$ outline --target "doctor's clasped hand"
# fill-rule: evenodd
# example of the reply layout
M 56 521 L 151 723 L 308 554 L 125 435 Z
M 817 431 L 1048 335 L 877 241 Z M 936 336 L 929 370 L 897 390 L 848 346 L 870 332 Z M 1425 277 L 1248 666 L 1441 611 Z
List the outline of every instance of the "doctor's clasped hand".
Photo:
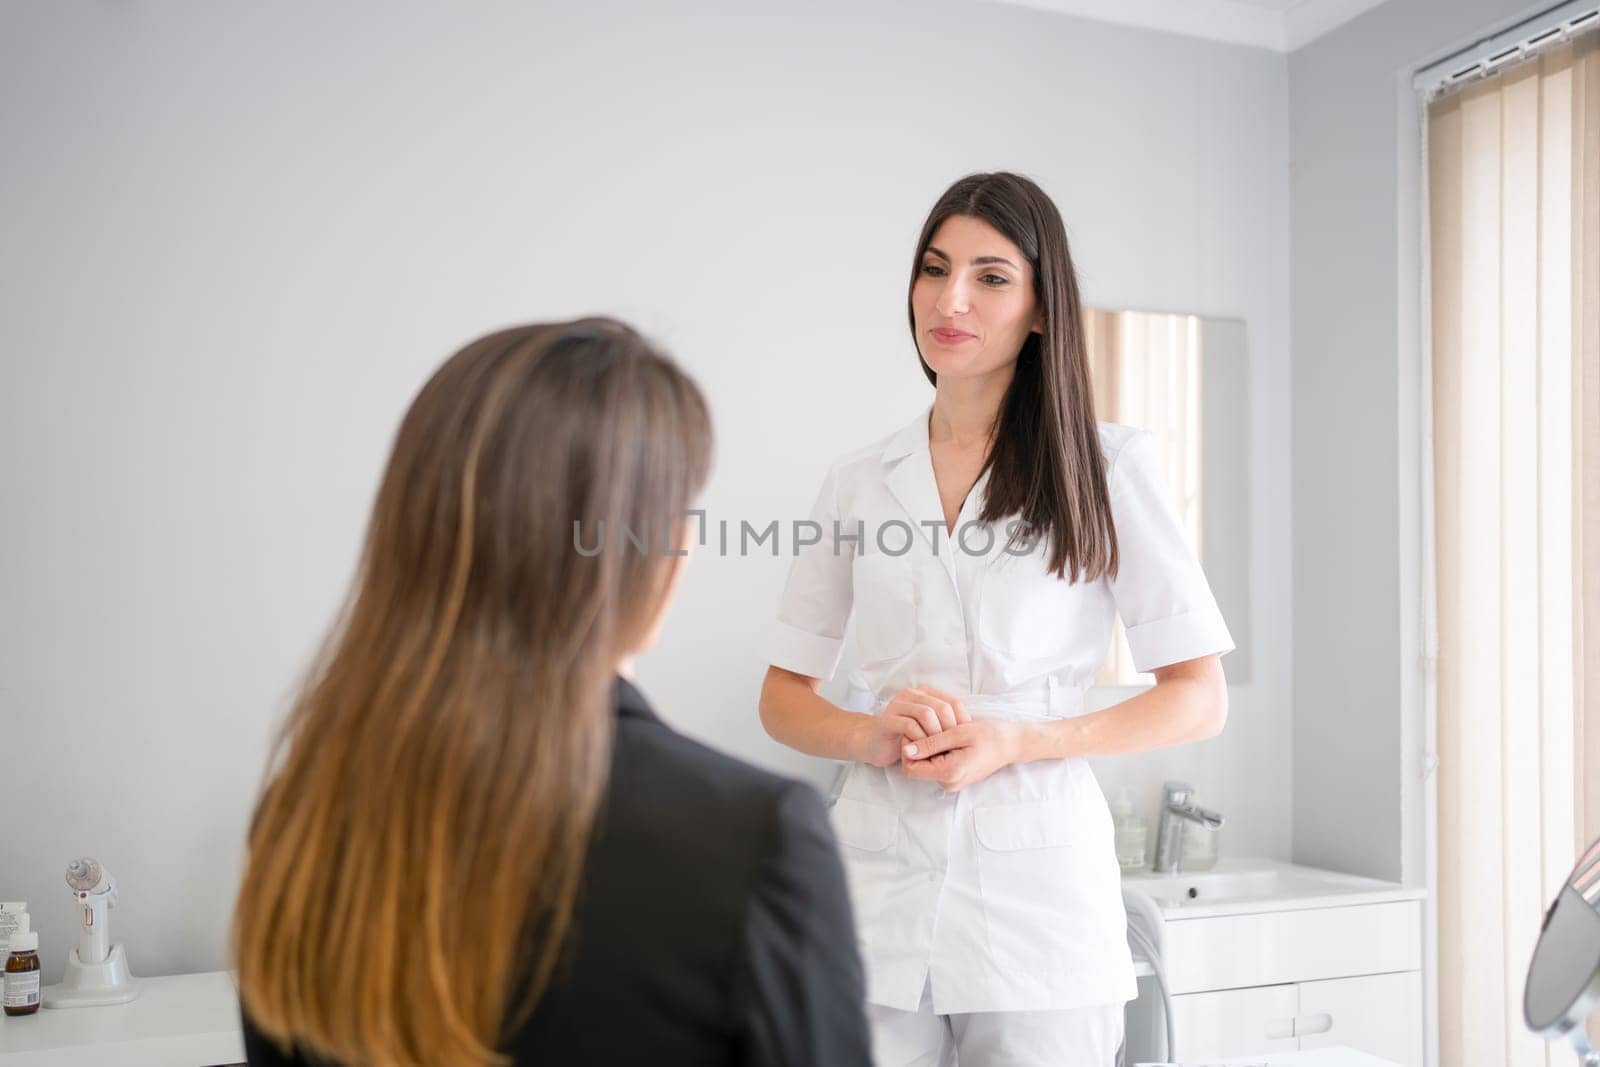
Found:
M 1016 724 L 997 720 L 973 720 L 958 697 L 928 684 L 901 689 L 878 714 L 865 717 L 860 761 L 878 767 L 888 767 L 899 761 L 905 778 L 931 780 L 949 792 L 983 779 L 1021 757 L 1021 736 Z
M 877 767 L 888 767 L 902 759 L 902 744 L 908 741 L 919 741 L 953 727 L 970 722 L 970 717 L 957 697 L 928 685 L 901 689 L 877 714 L 863 716 L 862 731 L 859 737 L 857 761 Z
M 958 724 L 919 740 L 905 742 L 902 751 L 902 772 L 906 778 L 931 780 L 950 793 L 979 781 L 1021 758 L 1021 733 L 1018 724 L 1005 721 L 981 719 Z

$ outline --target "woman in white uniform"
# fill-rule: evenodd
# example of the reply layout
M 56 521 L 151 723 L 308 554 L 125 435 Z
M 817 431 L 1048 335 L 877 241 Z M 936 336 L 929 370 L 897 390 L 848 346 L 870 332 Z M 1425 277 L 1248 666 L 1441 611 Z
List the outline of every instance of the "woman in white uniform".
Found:
M 837 458 L 826 473 L 811 516 L 821 534 L 792 564 L 774 628 L 760 707 L 767 732 L 794 749 L 852 763 L 831 817 L 843 854 L 867 981 L 875 1058 L 881 1067 L 920 1064 L 1109 1066 L 1123 1038 L 1123 1003 L 1137 996 L 1109 812 L 1086 758 L 1139 752 L 1212 737 L 1226 720 L 1227 694 L 1219 657 L 1234 645 L 1164 487 L 1149 432 L 1095 421 L 1077 282 L 1061 217 L 1050 199 L 1027 178 L 1000 172 L 963 177 L 933 207 L 917 244 L 909 296 L 910 321 L 923 372 L 936 389 L 932 405 L 896 431 Z M 1121 615 L 1137 670 L 1155 672 L 1156 686 L 1109 709 L 1084 714 L 1083 695 L 1105 659 L 1115 616 Z M 861 662 L 844 708 L 819 696 L 819 685 L 835 673 L 851 616 Z

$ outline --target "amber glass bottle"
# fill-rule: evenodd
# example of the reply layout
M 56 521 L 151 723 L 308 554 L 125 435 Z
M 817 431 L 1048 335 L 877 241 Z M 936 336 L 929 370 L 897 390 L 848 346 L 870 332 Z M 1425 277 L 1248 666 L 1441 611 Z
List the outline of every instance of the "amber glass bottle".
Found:
M 13 933 L 9 945 L 10 952 L 6 960 L 3 984 L 4 1013 L 8 1016 L 29 1015 L 39 1010 L 41 996 L 41 966 L 38 955 L 38 934 L 32 931 Z

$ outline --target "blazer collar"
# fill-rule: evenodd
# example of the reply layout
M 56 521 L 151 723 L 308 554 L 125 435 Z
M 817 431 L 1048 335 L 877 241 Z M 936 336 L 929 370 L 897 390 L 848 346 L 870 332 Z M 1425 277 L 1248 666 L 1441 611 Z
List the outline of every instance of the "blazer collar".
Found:
M 614 678 L 612 693 L 612 703 L 618 717 L 641 719 L 648 721 L 660 721 L 644 694 L 632 683 L 618 673 Z

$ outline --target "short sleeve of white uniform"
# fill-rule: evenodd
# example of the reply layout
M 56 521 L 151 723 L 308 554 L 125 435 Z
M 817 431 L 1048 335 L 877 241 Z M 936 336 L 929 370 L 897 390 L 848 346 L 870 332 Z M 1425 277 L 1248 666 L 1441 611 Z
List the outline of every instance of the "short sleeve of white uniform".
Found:
M 1119 553 L 1118 576 L 1110 582 L 1117 610 L 1123 622 L 1135 669 L 1142 674 L 1163 666 L 1212 654 L 1226 653 L 1235 647 L 1200 565 L 1188 545 L 1166 481 L 1157 462 L 1154 436 L 1148 430 L 1139 430 L 1126 441 L 1113 461 L 1108 485 Z
M 824 680 L 830 679 L 837 668 L 853 603 L 852 541 L 835 542 L 836 522 L 839 518 L 837 498 L 837 466 L 828 471 L 809 517 L 820 531 L 819 542 L 800 548 L 791 566 L 768 641 L 768 661 L 777 667 Z

